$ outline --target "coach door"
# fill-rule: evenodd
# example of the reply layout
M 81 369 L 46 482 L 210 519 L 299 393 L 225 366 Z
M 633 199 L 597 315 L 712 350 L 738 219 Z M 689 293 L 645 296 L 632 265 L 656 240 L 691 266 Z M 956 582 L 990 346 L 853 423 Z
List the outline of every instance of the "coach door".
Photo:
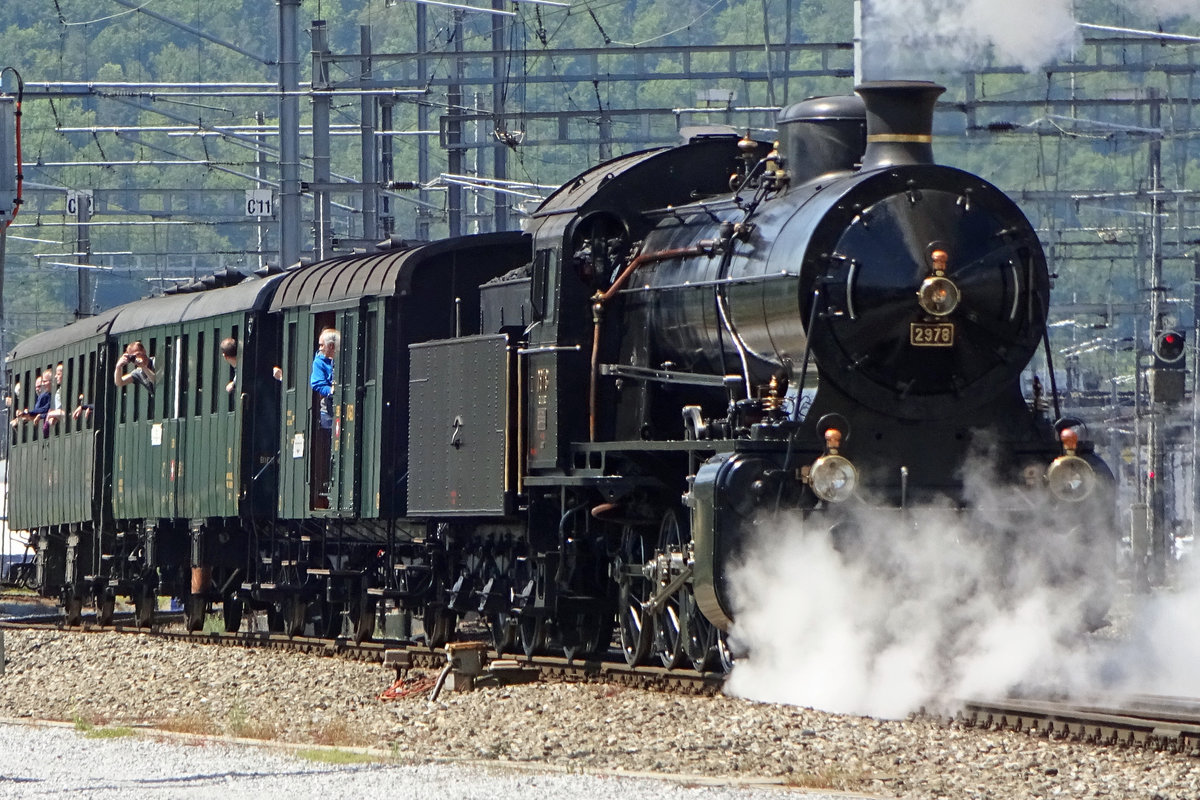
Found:
M 357 437 L 360 403 L 363 388 L 360 378 L 363 343 L 359 334 L 359 314 L 357 308 L 339 310 L 330 315 L 335 318 L 335 325 L 340 335 L 340 344 L 335 360 L 334 379 L 332 443 L 329 476 L 329 500 L 331 507 L 345 514 L 353 514 L 356 510 Z
M 355 510 L 356 435 L 358 422 L 358 400 L 360 344 L 358 340 L 357 309 L 350 308 L 316 311 L 300 310 L 286 314 L 284 334 L 285 367 L 282 431 L 280 515 L 286 518 L 306 517 L 309 512 L 341 514 L 353 514 Z M 322 426 L 320 402 L 311 388 L 311 371 L 321 332 L 332 327 L 339 332 L 340 344 L 334 359 L 334 390 L 328 427 Z

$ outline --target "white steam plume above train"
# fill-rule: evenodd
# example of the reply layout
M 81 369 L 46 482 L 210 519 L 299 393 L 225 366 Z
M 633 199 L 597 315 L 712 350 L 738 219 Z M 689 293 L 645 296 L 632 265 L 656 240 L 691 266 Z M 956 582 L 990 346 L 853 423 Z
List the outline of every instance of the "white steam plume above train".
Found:
M 865 79 L 927 78 L 930 73 L 954 72 L 985 63 L 989 52 L 994 63 L 1015 65 L 1030 71 L 1056 58 L 1068 56 L 1081 41 L 1072 10 L 1072 0 L 923 0 L 864 0 L 862 13 L 863 69 Z
M 1200 677 L 1186 667 L 1200 657 L 1200 580 L 1188 583 L 1196 589 L 1155 595 L 1127 627 L 1135 633 L 1134 641 L 1119 641 L 1104 630 L 1088 634 L 1083 621 L 1098 589 L 1125 592 L 1125 587 L 1094 580 L 1101 571 L 1091 557 L 1115 558 L 1115 551 L 1070 535 L 1073 510 L 1066 505 L 1008 513 L 1023 502 L 982 471 L 972 482 L 974 514 L 913 508 L 906 522 L 897 512 L 857 514 L 858 537 L 844 541 L 841 554 L 821 524 L 808 526 L 794 517 L 763 521 L 742 564 L 732 571 L 735 644 L 750 652 L 737 662 L 726 686 L 730 694 L 767 702 L 780 702 L 831 711 L 898 719 L 921 708 L 951 710 L 961 698 L 1001 696 L 1017 690 L 1194 693 L 1200 689 Z M 1039 529 L 1030 529 L 1031 519 L 1042 519 Z M 1190 642 L 1194 653 L 1178 652 Z
M 1075 23 L 1102 21 L 1078 19 L 1071 0 L 862 0 L 863 78 L 868 80 L 909 78 L 926 79 L 933 73 L 955 72 L 975 68 L 989 61 L 998 66 L 1016 66 L 1031 72 L 1053 61 L 1069 57 L 1082 42 L 1082 33 Z M 1200 0 L 1126 0 L 1120 5 L 1127 11 L 1144 19 L 1146 24 L 1156 24 L 1187 17 L 1200 20 Z

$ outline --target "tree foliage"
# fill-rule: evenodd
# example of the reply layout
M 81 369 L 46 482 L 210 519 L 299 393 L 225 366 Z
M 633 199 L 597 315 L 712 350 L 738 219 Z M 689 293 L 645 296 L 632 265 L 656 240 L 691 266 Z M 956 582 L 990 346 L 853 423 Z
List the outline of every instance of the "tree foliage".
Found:
M 56 0 L 52 3 L 8 3 L 0 23 L 0 48 L 30 86 L 22 120 L 27 182 L 40 186 L 19 219 L 47 223 L 28 232 L 41 243 L 9 239 L 7 268 L 21 288 L 5 298 L 12 334 L 55 321 L 75 303 L 62 271 L 45 267 L 33 254 L 74 249 L 74 232 L 65 212 L 65 189 L 89 188 L 111 193 L 97 215 L 107 221 L 137 223 L 96 228 L 92 251 L 134 253 L 105 262 L 156 279 L 200 275 L 223 266 L 257 267 L 257 230 L 241 212 L 240 193 L 254 185 L 258 137 L 267 156 L 266 179 L 278 180 L 278 136 L 250 129 L 261 114 L 268 129 L 278 123 L 279 93 L 237 88 L 277 81 L 278 7 L 263 0 L 154 0 L 138 12 L 108 0 Z M 358 54 L 368 25 L 375 86 L 427 93 L 394 97 L 394 129 L 418 131 L 422 103 L 432 130 L 449 111 L 446 82 L 456 68 L 456 53 L 496 52 L 496 76 L 491 59 L 467 59 L 467 81 L 480 92 L 463 96 L 460 110 L 477 117 L 465 127 L 468 140 L 509 142 L 509 178 L 552 187 L 600 159 L 673 137 L 676 130 L 612 112 L 637 108 L 686 109 L 710 103 L 711 113 L 681 112 L 678 123 L 728 123 L 770 137 L 771 115 L 733 113 L 712 99 L 724 93 L 737 106 L 781 106 L 811 95 L 850 92 L 849 54 L 809 51 L 799 45 L 850 41 L 854 31 L 849 2 L 837 0 L 573 0 L 569 7 L 504 2 L 509 18 L 427 5 L 427 73 L 418 70 L 417 4 L 400 0 L 305 0 L 299 12 L 301 82 L 311 81 L 310 21 L 324 19 L 332 54 Z M 1100 49 L 1084 48 L 1038 72 L 1004 71 L 997 48 L 983 47 L 993 71 L 973 82 L 959 72 L 928 75 L 947 85 L 935 142 L 938 160 L 976 172 L 1022 199 L 1056 259 L 1057 295 L 1088 303 L 1135 296 L 1146 284 L 1146 200 L 1053 198 L 1050 192 L 1089 194 L 1150 188 L 1151 147 L 1147 106 L 1082 105 L 1067 114 L 1056 100 L 1167 97 L 1162 128 L 1163 186 L 1182 190 L 1196 183 L 1188 48 L 1148 44 L 1115 51 L 1124 70 L 1064 71 L 1063 65 L 1102 67 Z M 331 108 L 333 173 L 352 182 L 361 172 L 359 98 L 337 94 Z M 1117 0 L 1079 0 L 1074 11 L 1079 21 L 1190 33 L 1200 31 L 1194 19 L 1154 19 Z M 361 193 L 349 186 L 337 195 L 336 236 L 361 236 Z M 422 136 L 393 136 L 394 179 L 415 181 Z M 1165 280 L 1182 297 L 1190 277 L 1190 251 L 1166 252 Z M 410 236 L 417 227 L 416 205 L 408 194 L 392 199 L 396 232 Z M 1200 227 L 1189 199 L 1169 202 L 1168 233 Z M 561 132 L 538 112 L 577 111 L 563 142 L 531 148 L 532 140 L 558 140 Z M 357 58 L 333 63 L 329 80 L 336 86 L 356 82 L 363 67 Z M 434 235 L 445 232 L 445 193 L 430 191 Z M 433 174 L 448 170 L 447 157 L 436 136 L 426 140 Z M 711 44 L 750 46 L 731 69 L 727 57 L 699 50 Z M 302 174 L 311 177 L 311 139 L 301 142 Z M 686 62 L 701 78 L 667 79 Z M 490 175 L 491 151 L 484 148 L 477 169 Z M 764 44 L 794 46 L 768 60 Z M 301 100 L 301 125 L 311 123 L 311 104 Z M 784 79 L 784 68 L 807 70 L 807 77 Z M 608 72 L 605 81 L 590 80 L 595 63 Z M 767 83 L 746 77 L 759 69 L 773 74 Z M 186 93 L 186 86 L 202 83 L 215 91 Z M 474 148 L 467 150 L 467 171 L 475 170 Z M 971 100 L 985 103 L 970 115 L 963 111 Z M 1096 250 L 1095 240 L 1112 239 L 1109 250 Z M 684 48 L 671 54 L 653 50 L 660 45 Z M 1166 62 L 1179 67 L 1174 75 L 1157 67 Z M 955 31 L 935 31 L 946 43 Z

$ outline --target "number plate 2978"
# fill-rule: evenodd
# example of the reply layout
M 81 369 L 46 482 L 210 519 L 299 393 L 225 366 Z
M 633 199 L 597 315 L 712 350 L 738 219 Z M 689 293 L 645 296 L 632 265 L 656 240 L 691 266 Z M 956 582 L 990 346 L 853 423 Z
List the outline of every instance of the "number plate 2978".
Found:
M 951 347 L 954 343 L 955 327 L 954 323 L 910 323 L 910 342 L 911 346 L 928 347 Z

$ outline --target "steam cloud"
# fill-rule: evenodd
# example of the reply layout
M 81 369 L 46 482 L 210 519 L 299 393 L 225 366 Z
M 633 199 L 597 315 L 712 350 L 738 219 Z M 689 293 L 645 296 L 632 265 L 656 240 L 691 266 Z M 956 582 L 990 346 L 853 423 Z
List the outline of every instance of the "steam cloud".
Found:
M 1018 66 L 1029 72 L 1055 60 L 1069 56 L 1083 42 L 1073 11 L 1073 0 L 863 0 L 864 79 L 927 78 L 933 73 L 961 71 L 990 61 L 999 66 Z M 1126 10 L 1145 19 L 1145 24 L 1187 17 L 1200 20 L 1200 0 L 1126 0 L 1121 4 Z M 1099 19 L 1077 21 L 1103 23 Z
M 837 548 L 825 522 L 765 521 L 731 580 L 736 621 L 731 639 L 749 655 L 738 660 L 726 686 L 728 693 L 752 699 L 896 719 L 921 708 L 949 710 L 954 699 L 994 696 L 1022 690 L 1188 693 L 1200 689 L 1200 679 L 1190 667 L 1200 655 L 1200 589 L 1158 596 L 1141 610 L 1132 627 L 1138 638 L 1130 643 L 1086 630 L 1118 589 L 1105 565 L 1115 558 L 1116 544 L 1105 547 L 1093 537 L 1103 519 L 1079 520 L 1077 508 L 1020 509 L 1016 495 L 994 490 L 983 477 L 974 482 L 975 514 L 914 510 L 907 524 L 897 513 L 861 512 L 849 520 Z
M 995 63 L 1019 65 L 1028 72 L 1053 59 L 1070 54 L 1081 40 L 1074 23 L 1071 0 L 902 0 L 872 0 L 864 5 L 863 19 L 864 57 L 864 77 L 870 79 L 893 78 L 927 78 L 931 72 L 955 71 L 984 63 L 990 49 Z

